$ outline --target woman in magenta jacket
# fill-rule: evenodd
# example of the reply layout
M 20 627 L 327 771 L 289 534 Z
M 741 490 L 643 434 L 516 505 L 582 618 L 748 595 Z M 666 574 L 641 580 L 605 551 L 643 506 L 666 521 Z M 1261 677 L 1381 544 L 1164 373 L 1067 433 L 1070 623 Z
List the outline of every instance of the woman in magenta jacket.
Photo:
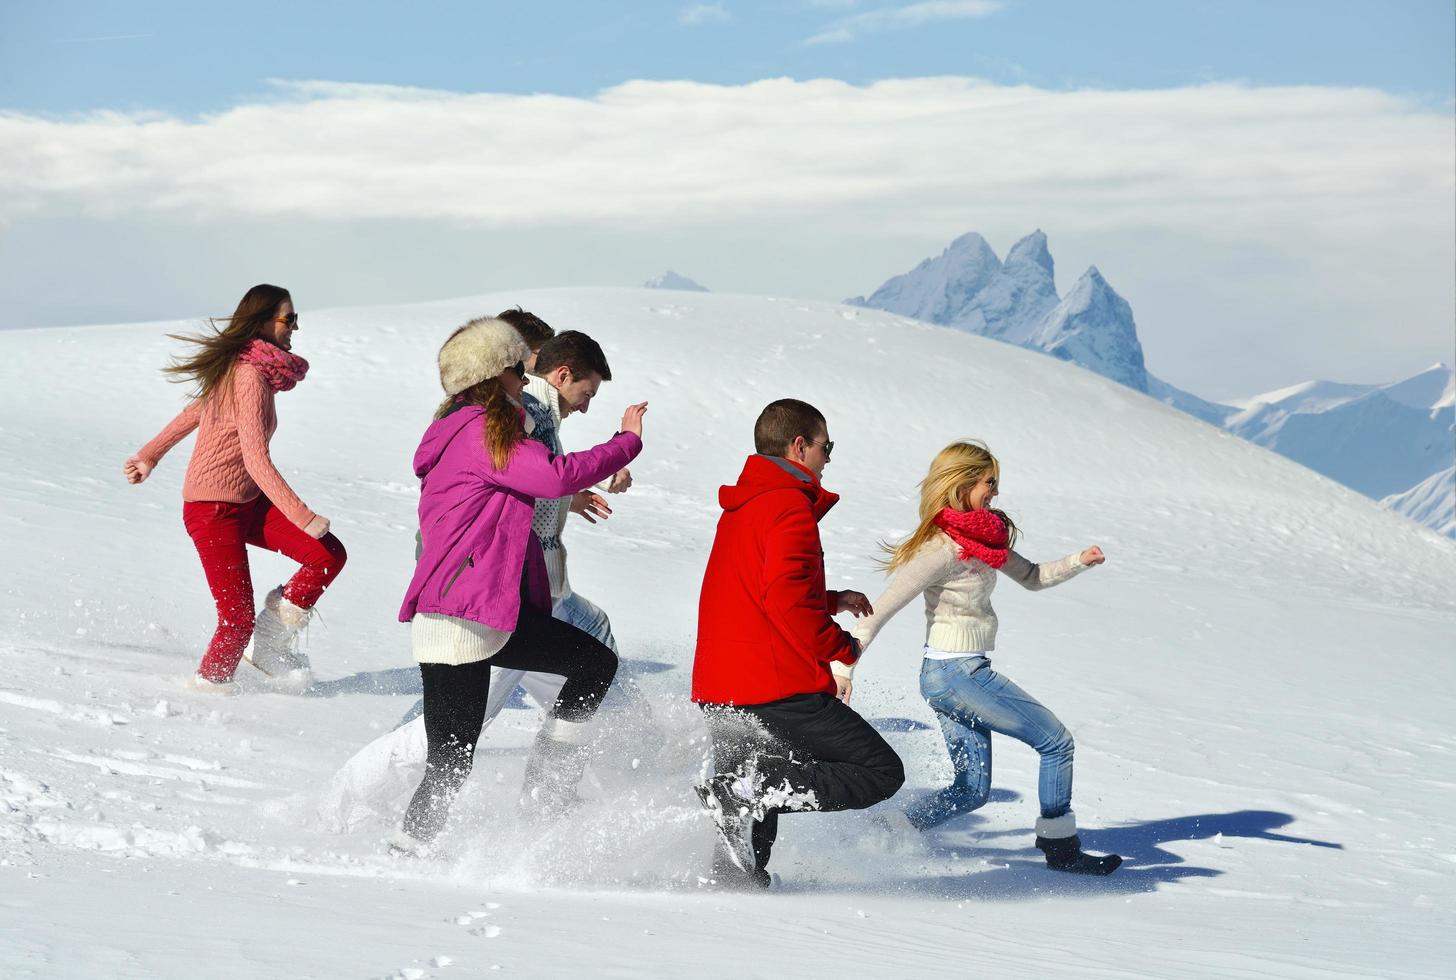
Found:
M 567 679 L 537 738 L 527 765 L 521 800 L 528 813 L 551 813 L 569 806 L 589 755 L 589 724 L 615 676 L 617 661 L 610 649 L 586 633 L 553 617 L 544 557 L 531 528 L 535 497 L 562 497 L 591 486 L 621 469 L 640 453 L 644 402 L 626 409 L 619 434 L 588 451 L 557 456 L 526 436 L 526 416 L 520 405 L 529 350 L 511 325 L 493 317 L 468 322 L 448 339 L 439 354 L 441 384 L 447 396 L 416 452 L 413 468 L 422 481 L 419 511 L 422 551 L 398 618 L 411 624 L 412 649 L 422 675 L 428 752 L 425 776 L 409 804 L 402 830 L 390 840 L 394 849 L 416 853 L 433 841 L 444 825 L 453 798 L 469 774 L 487 700 L 491 665 L 560 674 Z

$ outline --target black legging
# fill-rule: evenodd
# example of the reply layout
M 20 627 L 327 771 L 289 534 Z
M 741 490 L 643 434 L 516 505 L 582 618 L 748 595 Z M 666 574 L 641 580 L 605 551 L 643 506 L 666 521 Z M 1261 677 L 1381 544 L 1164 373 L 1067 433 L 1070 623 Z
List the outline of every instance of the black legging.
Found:
M 463 665 L 420 663 L 423 686 L 424 716 L 428 748 L 425 774 L 407 809 L 403 828 L 418 840 L 431 841 L 442 829 L 454 797 L 471 772 L 476 743 L 482 729 L 492 666 L 563 675 L 567 679 L 548 716 L 571 722 L 585 722 L 594 715 L 614 679 L 618 664 L 616 655 L 593 636 L 524 604 L 516 628 L 505 646 L 490 659 Z

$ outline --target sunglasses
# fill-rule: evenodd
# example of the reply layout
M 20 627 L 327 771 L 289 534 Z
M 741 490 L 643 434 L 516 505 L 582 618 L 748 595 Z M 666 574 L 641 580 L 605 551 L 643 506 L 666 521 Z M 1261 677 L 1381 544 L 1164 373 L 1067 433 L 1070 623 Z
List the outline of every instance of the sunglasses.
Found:
M 275 322 L 280 321 L 284 322 L 291 327 L 296 326 L 298 319 L 298 314 L 295 312 L 285 315 L 287 316 L 279 316 L 274 318 Z
M 512 365 L 510 369 L 516 373 L 520 380 L 524 382 L 527 376 L 527 371 L 523 361 L 519 361 Z
M 826 456 L 832 456 L 835 444 L 833 440 L 829 440 L 821 443 L 811 440 L 805 440 L 810 445 L 820 446 L 824 451 Z

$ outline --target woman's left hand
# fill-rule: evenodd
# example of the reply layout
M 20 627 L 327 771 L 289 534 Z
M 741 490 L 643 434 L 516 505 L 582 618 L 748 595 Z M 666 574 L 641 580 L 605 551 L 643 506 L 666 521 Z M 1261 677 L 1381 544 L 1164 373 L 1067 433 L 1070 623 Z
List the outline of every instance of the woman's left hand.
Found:
M 1095 566 L 1104 563 L 1107 558 L 1100 547 L 1095 545 L 1089 547 L 1080 554 L 1080 561 L 1085 566 Z

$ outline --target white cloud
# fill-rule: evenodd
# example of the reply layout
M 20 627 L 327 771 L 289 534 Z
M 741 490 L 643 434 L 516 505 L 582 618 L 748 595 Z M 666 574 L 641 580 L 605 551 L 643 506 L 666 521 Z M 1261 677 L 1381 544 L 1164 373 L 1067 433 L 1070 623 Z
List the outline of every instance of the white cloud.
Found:
M 679 12 L 678 17 L 679 23 L 686 25 L 696 25 L 726 22 L 731 19 L 731 13 L 720 3 L 701 3 L 682 8 Z
M 843 17 L 832 22 L 819 32 L 805 40 L 806 45 L 849 42 L 864 34 L 917 27 L 936 22 L 984 17 L 998 12 L 1005 5 L 999 0 L 923 0 L 909 5 L 885 7 Z
M 905 230 L 944 225 L 948 208 L 974 215 L 1057 213 L 1063 232 L 1144 227 L 1191 229 L 1234 239 L 1274 227 L 1357 234 L 1378 227 L 1444 228 L 1453 192 L 1452 119 L 1377 91 L 1213 85 L 1161 91 L 1052 91 L 951 77 L 854 84 L 774 79 L 738 86 L 637 80 L 588 98 L 455 92 L 319 82 L 283 84 L 280 98 L 190 120 L 161 115 L 106 112 L 65 119 L 0 112 L 0 216 L 165 214 L 203 220 L 240 216 L 437 219 L 500 227 L 624 220 L 659 225 L 732 219 L 759 208 L 809 216 L 851 208 Z

